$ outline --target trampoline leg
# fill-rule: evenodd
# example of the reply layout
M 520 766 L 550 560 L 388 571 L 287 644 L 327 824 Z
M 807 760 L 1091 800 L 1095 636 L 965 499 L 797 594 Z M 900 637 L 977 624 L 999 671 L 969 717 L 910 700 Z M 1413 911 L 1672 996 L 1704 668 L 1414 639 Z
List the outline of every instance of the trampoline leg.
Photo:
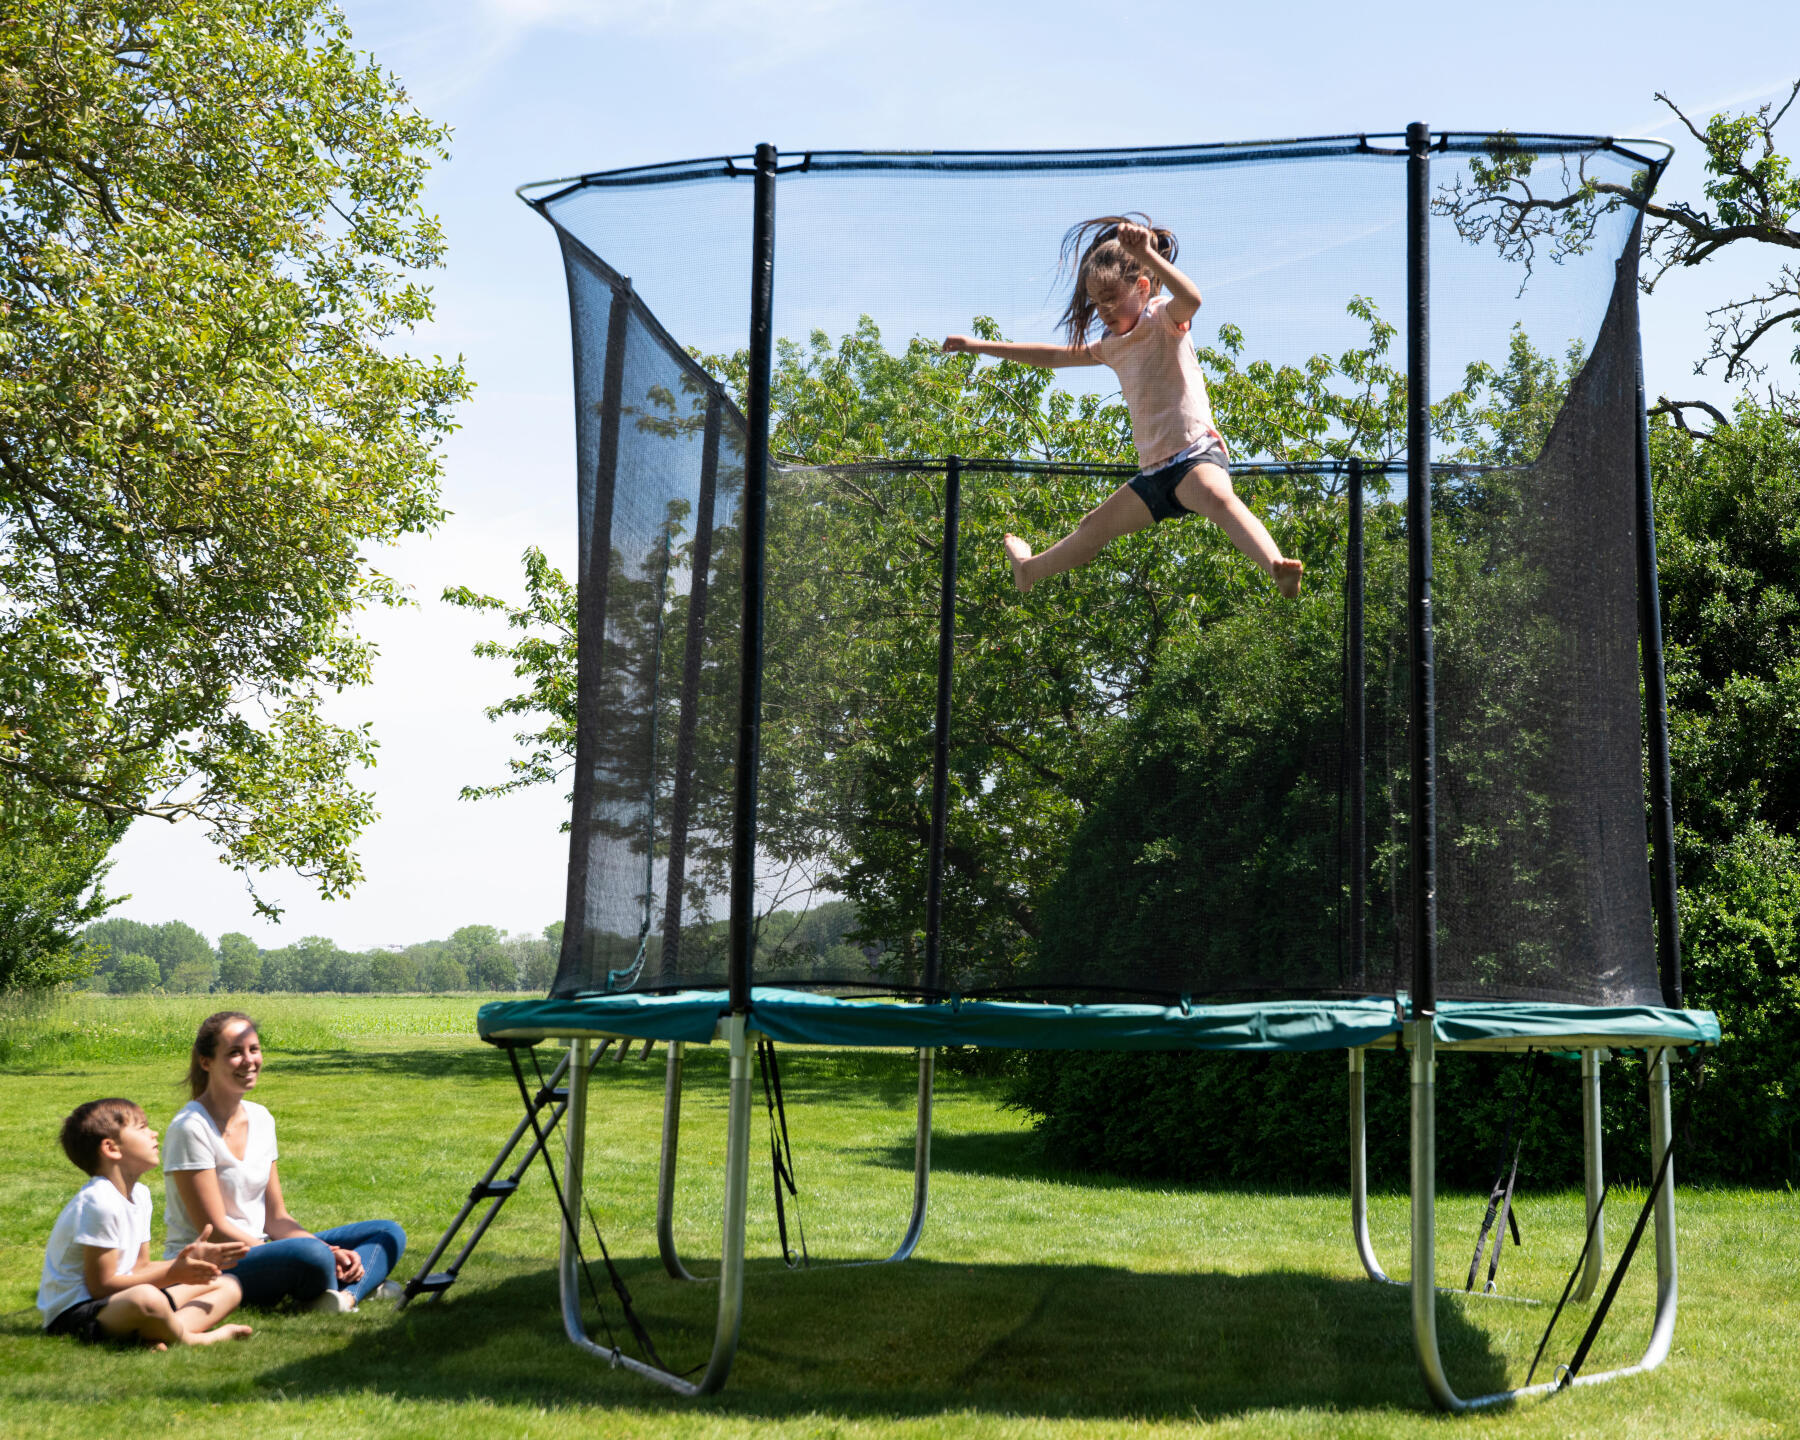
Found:
M 1583 1302 L 1591 1298 L 1604 1271 L 1605 1257 L 1605 1220 L 1599 1213 L 1604 1184 L 1603 1173 L 1601 1090 L 1601 1065 L 1606 1053 L 1597 1049 L 1585 1049 L 1581 1051 L 1582 1119 L 1584 1154 L 1585 1224 L 1593 1230 L 1593 1237 L 1574 1298 Z
M 927 1047 L 919 1049 L 919 1070 L 913 1206 L 908 1227 L 899 1245 L 890 1257 L 889 1261 L 903 1261 L 914 1253 L 923 1233 L 929 1197 L 931 1131 L 935 1068 L 935 1049 Z
M 1455 1412 L 1495 1406 L 1554 1391 L 1563 1384 L 1558 1378 L 1528 1387 L 1466 1399 L 1457 1396 L 1446 1377 L 1438 1344 L 1434 1276 L 1435 1140 L 1434 1041 L 1428 1022 L 1410 1022 L 1405 1029 L 1411 1053 L 1412 1317 L 1415 1346 L 1423 1378 L 1434 1403 L 1444 1410 Z M 1673 1163 L 1653 1209 L 1657 1262 L 1657 1302 L 1650 1340 L 1639 1362 L 1610 1371 L 1580 1374 L 1572 1383 L 1581 1386 L 1598 1384 L 1649 1371 L 1664 1362 L 1671 1346 L 1678 1302 Z M 1656 1050 L 1650 1063 L 1649 1092 L 1652 1174 L 1661 1162 L 1671 1140 L 1668 1049 Z
M 685 1042 L 675 1041 L 668 1045 L 662 1139 L 658 1179 L 656 1230 L 659 1254 L 666 1271 L 675 1280 L 692 1281 L 697 1278 L 686 1269 L 678 1253 L 673 1236 L 673 1214 L 685 1053 Z
M 1365 1084 L 1366 1050 L 1352 1047 L 1349 1051 L 1349 1119 L 1351 1214 L 1353 1235 L 1359 1257 L 1368 1277 L 1376 1282 L 1394 1283 L 1384 1270 L 1374 1253 L 1368 1229 Z
M 564 1326 L 569 1339 L 580 1348 L 688 1397 L 714 1393 L 724 1386 L 733 1364 L 741 1330 L 744 1269 L 751 1093 L 747 1017 L 733 1014 L 725 1021 L 730 1045 L 730 1082 L 719 1307 L 712 1352 L 703 1377 L 696 1383 L 592 1341 L 581 1318 L 580 1257 L 566 1225 L 563 1229 L 558 1270 Z M 572 1217 L 581 1216 L 589 1071 L 586 1065 L 588 1042 L 582 1038 L 575 1041 L 565 1133 L 565 1198 Z

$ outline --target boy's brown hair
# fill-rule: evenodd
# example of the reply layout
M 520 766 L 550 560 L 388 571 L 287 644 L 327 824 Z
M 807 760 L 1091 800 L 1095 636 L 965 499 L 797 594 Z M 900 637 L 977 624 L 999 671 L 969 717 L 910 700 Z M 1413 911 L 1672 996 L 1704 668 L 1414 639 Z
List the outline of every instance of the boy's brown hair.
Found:
M 63 1150 L 74 1165 L 89 1176 L 98 1172 L 101 1142 L 106 1139 L 117 1140 L 124 1128 L 135 1123 L 147 1123 L 147 1115 L 135 1102 L 121 1098 L 108 1098 L 85 1102 L 63 1121 L 60 1137 Z

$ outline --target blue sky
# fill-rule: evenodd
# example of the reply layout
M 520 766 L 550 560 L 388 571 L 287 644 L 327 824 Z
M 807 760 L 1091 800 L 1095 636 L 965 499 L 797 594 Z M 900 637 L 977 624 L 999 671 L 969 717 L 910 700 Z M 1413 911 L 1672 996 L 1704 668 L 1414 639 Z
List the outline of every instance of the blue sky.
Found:
M 117 913 L 152 922 L 181 917 L 208 934 L 241 929 L 268 945 L 322 933 L 356 947 L 429 939 L 471 922 L 531 931 L 560 916 L 566 846 L 560 790 L 471 803 L 457 800 L 459 786 L 502 777 L 512 727 L 487 723 L 479 710 L 510 692 L 504 667 L 468 654 L 496 625 L 437 601 L 446 583 L 516 596 L 519 552 L 535 543 L 563 562 L 573 553 L 572 427 L 566 301 L 552 232 L 511 193 L 524 181 L 776 144 L 783 149 L 1032 148 L 1186 143 L 1396 129 L 1417 118 L 1437 127 L 1662 136 L 1679 148 L 1664 194 L 1699 198 L 1695 148 L 1653 95 L 1662 89 L 1697 118 L 1778 98 L 1800 73 L 1800 12 L 1792 4 L 1742 0 L 1727 8 L 1593 3 L 1414 8 L 1303 4 L 884 3 L 873 0 L 352 0 L 344 6 L 359 45 L 401 76 L 420 107 L 454 127 L 453 158 L 436 172 L 427 203 L 448 229 L 450 264 L 434 278 L 439 317 L 415 347 L 463 356 L 479 387 L 446 451 L 449 521 L 438 535 L 385 552 L 381 567 L 411 586 L 417 607 L 369 617 L 365 630 L 382 647 L 374 685 L 333 702 L 339 721 L 372 722 L 383 749 L 370 783 L 383 815 L 361 845 L 367 880 L 351 899 L 326 904 L 300 882 L 272 875 L 261 882 L 289 911 L 280 927 L 256 921 L 243 889 L 195 827 L 139 824 L 119 847 L 109 889 L 133 895 Z M 1651 393 L 1722 399 L 1719 383 L 1691 376 L 1707 310 L 1773 267 L 1758 257 L 1670 279 L 1645 305 L 1646 368 Z M 1800 118 L 1788 124 L 1788 152 L 1800 152 Z

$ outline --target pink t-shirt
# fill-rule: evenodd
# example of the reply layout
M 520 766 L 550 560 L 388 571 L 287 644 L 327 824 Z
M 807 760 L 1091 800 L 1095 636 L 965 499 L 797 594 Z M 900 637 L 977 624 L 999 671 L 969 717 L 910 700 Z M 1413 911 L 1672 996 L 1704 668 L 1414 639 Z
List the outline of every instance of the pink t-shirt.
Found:
M 1190 322 L 1174 322 L 1168 312 L 1170 297 L 1161 294 L 1150 301 L 1132 330 L 1122 336 L 1108 331 L 1088 348 L 1116 373 L 1132 420 L 1134 443 L 1144 470 L 1155 468 L 1216 431 L 1204 379 L 1191 343 Z

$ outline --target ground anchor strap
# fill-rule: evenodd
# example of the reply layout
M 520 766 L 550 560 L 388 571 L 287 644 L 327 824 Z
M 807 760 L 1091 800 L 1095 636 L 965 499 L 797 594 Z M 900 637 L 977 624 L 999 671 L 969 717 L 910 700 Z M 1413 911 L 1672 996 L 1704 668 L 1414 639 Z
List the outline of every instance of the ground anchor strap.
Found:
M 548 1135 L 540 1129 L 517 1052 L 518 1044 L 506 1042 L 505 1048 L 554 1193 L 567 1235 L 573 1245 L 597 1313 L 606 1332 L 609 1347 L 617 1356 L 621 1351 L 607 1316 L 588 1260 L 581 1246 L 580 1229 L 571 1212 L 548 1148 Z M 647 1361 L 667 1373 L 682 1375 L 694 1373 L 698 1365 L 685 1372 L 676 1372 L 662 1360 L 646 1328 L 636 1313 L 628 1290 L 600 1234 L 592 1208 L 583 1201 L 588 1220 L 628 1326 Z M 527 1045 L 542 1089 L 545 1081 L 533 1046 Z

